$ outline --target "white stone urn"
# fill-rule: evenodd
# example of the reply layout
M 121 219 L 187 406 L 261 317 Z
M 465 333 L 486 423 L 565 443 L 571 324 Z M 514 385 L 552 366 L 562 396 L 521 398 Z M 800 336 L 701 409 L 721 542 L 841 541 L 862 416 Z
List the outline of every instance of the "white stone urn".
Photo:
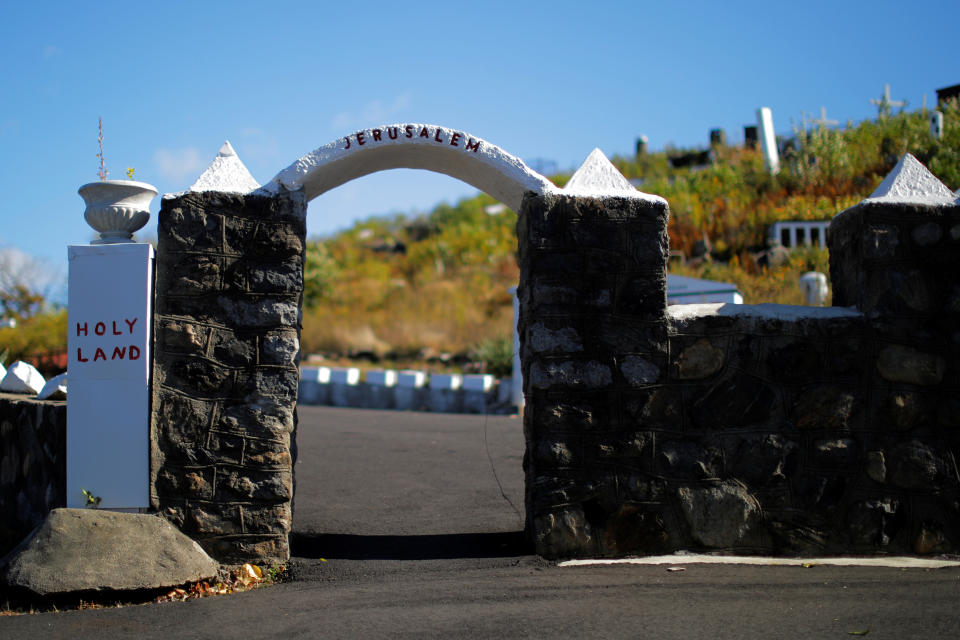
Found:
M 100 237 L 91 244 L 104 244 L 132 242 L 132 234 L 144 226 L 150 218 L 149 203 L 158 193 L 157 189 L 151 185 L 143 182 L 128 180 L 104 180 L 85 184 L 77 191 L 86 203 L 84 218 L 91 227 L 100 233 Z

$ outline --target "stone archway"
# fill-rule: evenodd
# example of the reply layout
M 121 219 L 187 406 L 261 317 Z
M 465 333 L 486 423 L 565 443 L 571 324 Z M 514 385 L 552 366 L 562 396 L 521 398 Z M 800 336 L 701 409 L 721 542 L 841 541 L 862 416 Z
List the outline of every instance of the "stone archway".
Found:
M 551 182 L 528 167 L 523 161 L 491 143 L 465 132 L 436 125 L 420 124 L 394 124 L 355 132 L 321 147 L 302 157 L 280 172 L 260 191 L 274 195 L 282 189 L 303 191 L 308 201 L 353 179 L 383 170 L 402 168 L 430 170 L 460 179 L 499 200 L 517 212 L 526 192 L 543 193 L 557 190 Z
M 294 479 L 299 330 L 307 204 L 311 198 L 355 178 L 389 168 L 420 168 L 448 174 L 483 190 L 518 211 L 522 335 L 528 326 L 534 343 L 521 349 L 525 378 L 531 378 L 528 401 L 550 403 L 554 387 L 591 385 L 577 380 L 580 369 L 597 370 L 596 354 L 572 353 L 573 360 L 557 358 L 573 343 L 562 329 L 552 330 L 551 317 L 592 316 L 599 312 L 579 300 L 600 280 L 614 286 L 611 311 L 621 319 L 631 316 L 655 320 L 663 316 L 665 289 L 662 278 L 654 277 L 650 295 L 638 306 L 636 275 L 661 273 L 665 259 L 666 202 L 635 191 L 598 151 L 593 153 L 562 191 L 517 158 L 478 137 L 437 125 L 405 124 L 368 129 L 345 136 L 297 160 L 263 187 L 251 190 L 249 175 L 227 146 L 191 192 L 164 198 L 159 217 L 151 442 L 150 505 L 197 540 L 211 555 L 224 562 L 282 563 L 288 559 Z M 533 478 L 543 464 L 536 439 L 546 437 L 533 422 L 537 411 L 527 411 L 527 528 L 550 554 L 579 543 L 558 537 L 562 524 L 552 525 L 556 509 L 540 499 Z M 623 241 L 627 234 L 641 228 L 653 231 L 650 255 L 640 255 Z M 596 258 L 605 270 L 601 278 L 571 276 L 570 269 Z M 543 292 L 574 291 L 570 301 L 543 299 Z

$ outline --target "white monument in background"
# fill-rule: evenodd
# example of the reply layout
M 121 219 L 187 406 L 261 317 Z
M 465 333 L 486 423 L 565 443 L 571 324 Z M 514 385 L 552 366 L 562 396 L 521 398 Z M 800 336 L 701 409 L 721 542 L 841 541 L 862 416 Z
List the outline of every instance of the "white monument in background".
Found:
M 771 174 L 779 173 L 780 163 L 773 122 L 771 109 L 767 107 L 762 107 L 757 110 L 758 129 L 765 166 Z
M 85 218 L 101 235 L 90 245 L 69 246 L 68 319 L 68 365 L 70 389 L 67 404 L 67 507 L 84 507 L 87 499 L 82 490 L 103 498 L 100 507 L 118 509 L 146 509 L 149 504 L 149 419 L 151 356 L 152 294 L 154 251 L 152 245 L 133 242 L 132 234 L 149 220 L 148 204 L 158 191 L 145 183 L 121 180 L 105 180 L 80 187 L 79 193 L 87 203 Z

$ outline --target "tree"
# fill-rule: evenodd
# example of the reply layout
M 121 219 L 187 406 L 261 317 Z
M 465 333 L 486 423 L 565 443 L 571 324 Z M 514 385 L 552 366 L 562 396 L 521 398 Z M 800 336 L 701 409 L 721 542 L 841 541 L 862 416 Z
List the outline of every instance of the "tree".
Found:
M 16 248 L 6 247 L 0 249 L 0 316 L 21 321 L 42 313 L 51 306 L 51 300 L 63 286 L 63 277 L 46 263 Z

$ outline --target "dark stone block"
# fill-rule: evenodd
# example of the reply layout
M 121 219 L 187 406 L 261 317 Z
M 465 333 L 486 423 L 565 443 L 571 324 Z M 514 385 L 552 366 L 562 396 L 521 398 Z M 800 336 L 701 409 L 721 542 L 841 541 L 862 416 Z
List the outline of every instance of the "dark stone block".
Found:
M 800 430 L 815 429 L 838 431 L 846 430 L 851 426 L 852 418 L 857 407 L 856 395 L 849 390 L 837 385 L 818 385 L 805 388 L 798 394 L 793 406 L 794 423 Z
M 682 414 L 684 403 L 682 388 L 673 386 L 661 386 L 641 390 L 625 392 L 623 405 L 625 416 L 633 421 L 633 425 L 646 429 L 657 429 L 679 431 L 683 430 L 683 418 Z
M 617 286 L 615 294 L 617 312 L 625 315 L 644 316 L 651 318 L 662 318 L 666 312 L 666 286 L 665 271 L 660 272 L 624 274 Z
M 161 201 L 161 209 L 158 215 L 158 262 L 173 254 L 198 251 L 217 252 L 222 251 L 223 227 L 223 220 L 221 216 L 208 214 L 204 209 L 204 205 L 189 193 L 188 195 Z
M 180 391 L 185 394 L 211 398 L 216 397 L 228 397 L 232 393 L 233 371 L 204 358 L 167 356 L 161 363 L 163 374 L 160 380 L 164 385 Z
M 227 218 L 224 229 L 225 241 L 225 251 L 236 255 L 252 257 L 264 257 L 270 260 L 280 258 L 301 256 L 304 251 L 304 230 L 300 223 L 268 223 L 257 220 L 234 218 Z
M 899 501 L 892 499 L 879 499 L 859 502 L 851 506 L 847 514 L 847 525 L 851 543 L 858 546 L 880 549 L 888 547 L 892 539 L 897 533 L 902 523 L 898 513 L 900 506 Z
M 217 361 L 231 367 L 245 367 L 257 364 L 257 335 L 253 333 L 243 334 L 225 329 L 215 329 L 212 333 L 212 357 Z
M 945 482 L 949 484 L 956 484 L 954 479 L 945 477 L 948 466 L 946 462 L 934 448 L 922 442 L 914 440 L 896 445 L 889 451 L 887 456 L 888 480 L 892 485 L 906 489 L 927 489 L 941 485 Z
M 298 259 L 292 259 L 282 262 L 266 262 L 245 258 L 233 262 L 226 270 L 225 281 L 229 290 L 238 294 L 248 293 L 263 294 L 296 294 L 303 290 L 303 269 L 302 262 Z
M 662 513 L 657 509 L 648 505 L 624 504 L 609 516 L 605 523 L 603 539 L 605 555 L 619 556 L 632 553 L 655 554 L 671 549 L 670 531 Z
M 808 513 L 802 513 L 794 511 L 767 514 L 766 525 L 772 540 L 773 548 L 777 554 L 794 555 L 806 554 L 814 555 L 825 550 L 828 542 L 828 524 Z
M 611 407 L 609 394 L 580 395 L 574 400 L 567 394 L 553 394 L 548 396 L 538 397 L 531 410 L 524 413 L 524 418 L 531 435 L 539 439 L 551 434 L 608 430 L 611 426 Z
M 721 449 L 691 440 L 667 440 L 658 446 L 656 458 L 661 475 L 672 480 L 701 480 L 711 478 L 717 478 L 723 475 L 723 458 Z
M 255 471 L 251 469 L 227 467 L 218 467 L 216 475 L 216 492 L 219 500 L 223 499 L 263 504 L 267 503 L 288 502 L 292 499 L 292 479 L 289 471 Z
M 160 318 L 156 324 L 157 329 L 155 345 L 155 352 L 162 353 L 172 353 L 192 355 L 203 355 L 206 351 L 209 328 L 198 324 L 171 319 Z
M 220 295 L 215 299 L 213 311 L 226 325 L 237 328 L 255 328 L 270 329 L 282 327 L 298 328 L 299 316 L 299 298 L 272 296 L 232 296 Z
M 797 454 L 799 447 L 797 443 L 779 434 L 765 434 L 741 439 L 732 458 L 731 473 L 751 485 L 763 486 L 793 476 L 796 471 L 798 463 Z
M 809 457 L 817 467 L 845 471 L 851 471 L 856 468 L 859 456 L 859 451 L 856 440 L 848 438 L 836 438 L 832 439 L 821 439 L 814 442 Z
M 222 260 L 219 256 L 190 253 L 182 254 L 167 254 L 168 258 L 157 265 L 157 291 L 162 292 L 166 295 L 201 295 L 217 291 L 221 288 Z
M 694 401 L 690 414 L 695 424 L 702 429 L 727 429 L 769 423 L 774 416 L 777 400 L 776 392 L 761 379 L 742 373 L 736 373 L 714 385 L 704 388 L 700 398 Z
M 169 389 L 160 388 L 154 390 L 153 411 L 153 427 L 151 437 L 152 468 L 156 470 L 164 462 L 169 461 L 186 464 L 206 464 L 211 462 L 209 453 L 203 448 L 215 404 L 213 401 L 196 400 Z
M 817 380 L 822 374 L 823 368 L 819 345 L 810 341 L 783 338 L 778 345 L 772 345 L 768 357 L 768 370 L 775 379 L 785 382 L 807 382 Z

